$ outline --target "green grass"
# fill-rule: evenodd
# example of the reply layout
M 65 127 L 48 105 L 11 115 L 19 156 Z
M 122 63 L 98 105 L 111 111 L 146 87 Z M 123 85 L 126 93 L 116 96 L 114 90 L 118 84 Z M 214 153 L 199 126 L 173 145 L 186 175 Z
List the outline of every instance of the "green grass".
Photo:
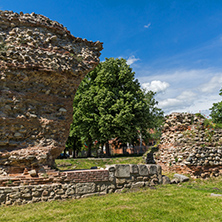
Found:
M 143 161 L 142 156 L 138 156 L 136 157 L 122 157 L 104 158 L 89 158 L 65 159 L 56 159 L 56 162 L 58 169 L 62 170 L 81 169 L 89 169 L 94 166 L 100 167 L 101 168 L 105 168 L 105 165 L 120 164 L 134 164 L 143 163 Z
M 187 222 L 218 221 L 222 221 L 222 197 L 211 197 L 210 195 L 214 190 L 214 193 L 222 193 L 222 177 L 219 178 L 202 181 L 201 180 L 188 182 L 181 185 L 167 185 L 157 186 L 156 189 L 145 189 L 134 192 L 130 192 L 118 194 L 109 194 L 105 196 L 98 196 L 76 200 L 58 201 L 41 203 L 19 206 L 12 206 L 8 207 L 4 206 L 0 207 L 0 220 L 5 222 L 10 221 L 22 222 L 41 221 L 47 222 L 48 221 L 65 221 L 73 221 L 108 222 L 124 221 L 128 222 L 145 221 L 183 221 Z

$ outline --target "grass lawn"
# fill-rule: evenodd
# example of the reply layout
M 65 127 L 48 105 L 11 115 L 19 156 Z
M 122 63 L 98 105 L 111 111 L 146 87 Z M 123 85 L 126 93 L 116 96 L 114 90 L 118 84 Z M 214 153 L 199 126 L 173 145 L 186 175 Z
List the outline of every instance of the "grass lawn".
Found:
M 145 221 L 183 221 L 187 222 L 218 221 L 222 221 L 222 197 L 215 197 L 211 196 L 211 193 L 215 193 L 222 194 L 222 177 L 218 177 L 210 180 L 198 180 L 185 183 L 181 185 L 161 185 L 153 189 L 148 188 L 139 190 L 134 192 L 108 194 L 104 196 L 97 196 L 83 199 L 62 201 L 46 202 L 20 206 L 4 206 L 0 207 L 0 221 L 16 221 L 20 222 L 43 221 L 43 222 L 50 221 L 69 221 L 76 222 L 81 221 L 104 222 L 109 222 L 124 221 L 128 222 Z
M 63 170 L 82 169 L 89 169 L 94 166 L 105 168 L 105 165 L 120 164 L 132 164 L 145 163 L 141 156 L 136 156 L 132 157 L 122 157 L 102 158 L 83 158 L 71 159 L 73 158 L 67 159 L 56 159 L 56 162 L 58 169 Z

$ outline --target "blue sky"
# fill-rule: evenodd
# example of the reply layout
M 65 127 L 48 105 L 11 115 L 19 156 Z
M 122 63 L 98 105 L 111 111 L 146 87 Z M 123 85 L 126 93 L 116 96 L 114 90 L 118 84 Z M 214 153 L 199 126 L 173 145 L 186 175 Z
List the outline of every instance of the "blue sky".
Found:
M 126 59 L 136 73 L 136 77 L 144 88 L 153 90 L 157 92 L 156 98 L 159 102 L 159 106 L 167 113 L 178 111 L 183 112 L 201 112 L 208 115 L 208 110 L 214 102 L 222 101 L 219 92 L 222 84 L 222 1 L 218 0 L 179 0 L 175 1 L 171 0 L 103 0 L 65 0 L 61 1 L 51 0 L 38 1 L 16 0 L 0 0 L 0 10 L 11 10 L 17 12 L 22 11 L 26 13 L 33 12 L 44 15 L 63 24 L 74 36 L 84 38 L 95 41 L 99 40 L 104 43 L 104 47 L 101 57 L 102 62 L 107 57 L 113 57 L 117 58 L 122 57 Z

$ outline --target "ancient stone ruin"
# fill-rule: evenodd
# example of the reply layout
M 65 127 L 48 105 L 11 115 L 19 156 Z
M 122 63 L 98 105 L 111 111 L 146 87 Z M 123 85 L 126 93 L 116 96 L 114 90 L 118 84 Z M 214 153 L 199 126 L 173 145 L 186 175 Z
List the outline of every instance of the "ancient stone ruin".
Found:
M 186 113 L 172 113 L 166 117 L 158 152 L 155 153 L 155 159 L 157 163 L 162 166 L 163 170 L 167 170 L 182 173 L 187 173 L 196 177 L 201 177 L 203 178 L 213 176 L 217 176 L 222 173 L 222 129 L 214 129 L 205 123 L 206 119 L 194 114 Z
M 62 25 L 44 16 L 33 13 L 29 14 L 17 13 L 10 11 L 0 11 L 0 121 L 0 175 L 6 175 L 12 173 L 21 173 L 25 170 L 29 170 L 34 169 L 39 172 L 44 172 L 44 165 L 53 166 L 54 160 L 61 152 L 65 147 L 65 143 L 68 136 L 70 124 L 72 121 L 72 105 L 74 95 L 81 81 L 89 71 L 93 70 L 99 62 L 100 51 L 102 50 L 102 43 L 89 41 L 75 37 Z
M 136 165 L 134 164 L 126 164 L 122 165 L 110 165 L 105 169 L 81 170 L 61 172 L 48 173 L 46 177 L 34 177 L 30 178 L 20 177 L 10 177 L 0 178 L 0 205 L 18 205 L 38 202 L 43 201 L 63 200 L 68 199 L 76 199 L 93 196 L 103 195 L 114 192 L 117 193 L 125 192 L 129 190 L 136 190 L 140 188 L 147 187 L 153 188 L 155 185 L 162 184 L 167 177 L 162 176 L 162 170 L 160 166 L 153 164 Z

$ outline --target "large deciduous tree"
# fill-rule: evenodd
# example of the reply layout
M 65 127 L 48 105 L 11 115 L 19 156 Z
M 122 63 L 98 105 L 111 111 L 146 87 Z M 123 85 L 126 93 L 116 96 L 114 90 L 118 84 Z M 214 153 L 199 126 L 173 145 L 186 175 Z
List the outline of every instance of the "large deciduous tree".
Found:
M 110 154 L 108 141 L 113 138 L 120 138 L 122 143 L 131 142 L 139 132 L 140 134 L 144 136 L 148 133 L 147 129 L 156 126 L 155 117 L 157 115 L 162 116 L 162 112 L 154 106 L 157 104 L 153 97 L 154 93 L 150 92 L 146 93 L 143 92 L 137 79 L 135 79 L 135 74 L 124 59 L 105 58 L 107 59 L 103 62 L 102 62 L 92 71 L 85 78 L 80 85 L 74 99 L 73 106 L 73 121 L 71 131 L 74 134 L 80 136 L 85 141 L 87 141 L 88 149 L 88 156 L 91 156 L 91 146 L 94 140 L 98 140 L 98 143 L 106 145 L 106 155 L 109 156 Z
M 215 103 L 214 102 L 212 108 L 210 108 L 211 112 L 210 116 L 211 116 L 214 123 L 220 123 L 221 125 L 222 121 L 222 100 L 221 102 Z M 221 88 L 219 95 L 221 95 L 222 97 L 222 90 Z

